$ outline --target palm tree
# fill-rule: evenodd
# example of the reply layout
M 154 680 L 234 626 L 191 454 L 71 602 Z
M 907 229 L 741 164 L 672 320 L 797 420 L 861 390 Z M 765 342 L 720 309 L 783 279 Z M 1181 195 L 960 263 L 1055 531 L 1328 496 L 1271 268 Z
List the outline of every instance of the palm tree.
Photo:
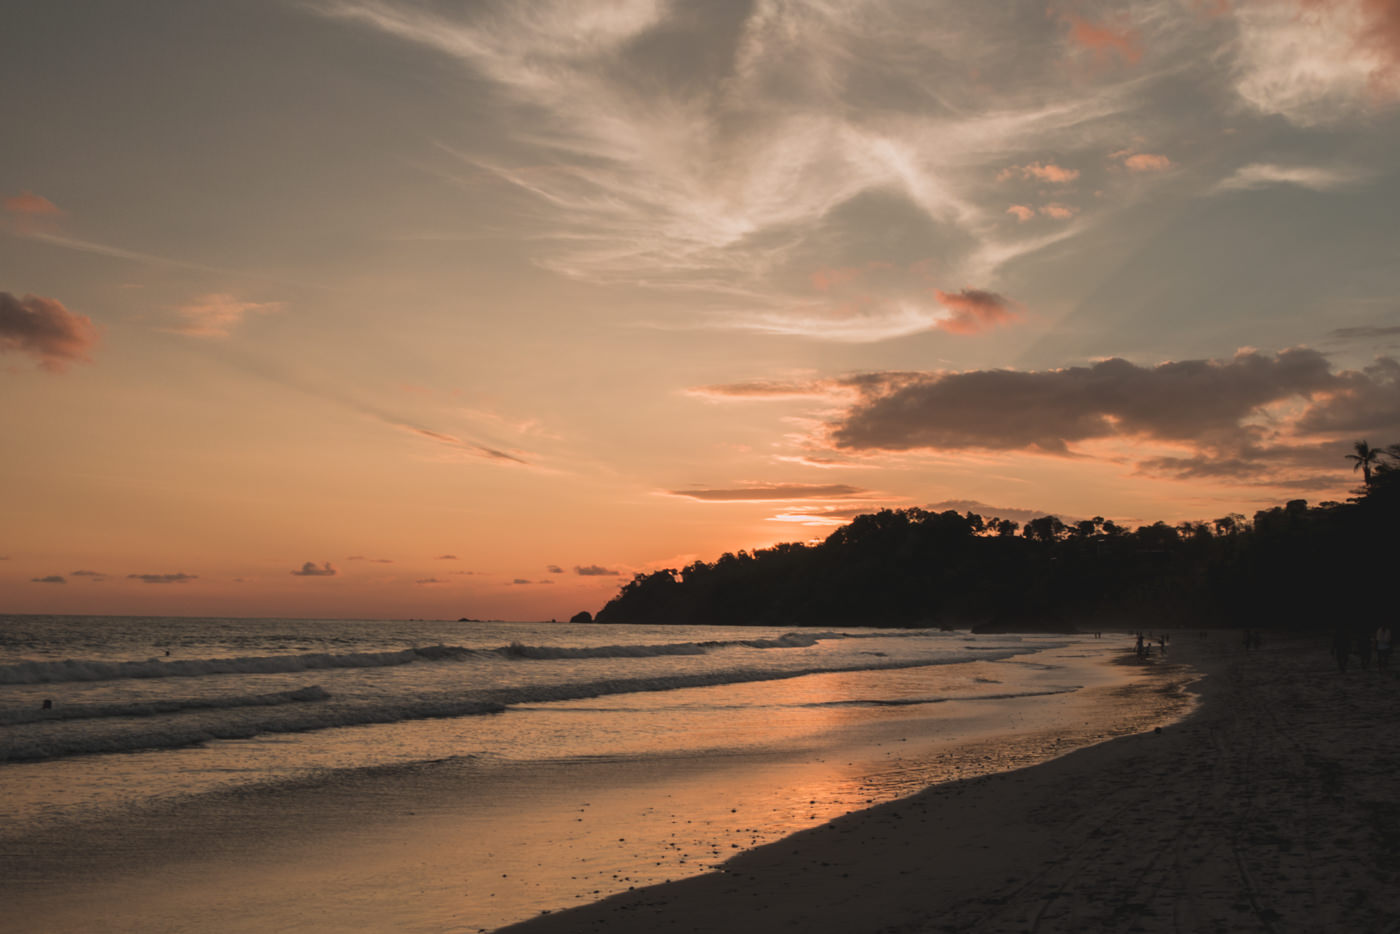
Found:
M 1381 449 L 1373 448 L 1364 440 L 1354 442 L 1354 453 L 1345 455 L 1346 458 L 1354 461 L 1353 468 L 1362 470 L 1364 486 L 1370 488 L 1372 480 L 1372 465 L 1378 463 L 1382 453 Z

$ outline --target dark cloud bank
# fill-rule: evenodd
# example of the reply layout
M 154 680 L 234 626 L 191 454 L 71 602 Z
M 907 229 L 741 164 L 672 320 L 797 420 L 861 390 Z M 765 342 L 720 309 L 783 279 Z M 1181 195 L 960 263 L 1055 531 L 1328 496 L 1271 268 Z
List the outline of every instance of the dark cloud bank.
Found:
M 1334 372 L 1323 354 L 1311 349 L 1291 349 L 1272 355 L 1246 350 L 1228 361 L 1200 360 L 1173 362 L 1147 367 L 1116 358 L 1086 366 L 1044 371 L 988 370 L 956 373 L 868 374 L 842 382 L 858 388 L 863 398 L 829 426 L 832 446 L 852 452 L 971 449 L 1024 450 L 1068 456 L 1077 442 L 1119 438 L 1181 444 L 1190 455 L 1144 461 L 1140 468 L 1182 476 L 1250 476 L 1265 468 L 1335 466 L 1337 436 L 1400 437 L 1400 363 L 1384 357 L 1362 370 Z M 1265 416 L 1266 407 L 1291 400 L 1301 405 L 1300 414 L 1278 421 Z M 1288 485 L 1307 486 L 1310 480 L 1299 477 Z

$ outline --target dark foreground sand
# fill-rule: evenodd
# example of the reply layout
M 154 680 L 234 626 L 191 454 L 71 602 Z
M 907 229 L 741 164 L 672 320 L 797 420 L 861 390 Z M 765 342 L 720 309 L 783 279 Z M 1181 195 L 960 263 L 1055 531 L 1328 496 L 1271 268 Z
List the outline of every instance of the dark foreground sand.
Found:
M 1009 932 L 1400 932 L 1400 682 L 1371 670 L 1338 674 L 1324 639 L 1277 642 L 1246 655 L 1233 635 L 1217 632 L 1207 640 L 1179 634 L 1170 659 L 1151 662 L 1164 688 L 1182 680 L 1184 663 L 1208 673 L 1196 687 L 1205 701 L 1195 715 L 1162 731 L 1120 738 L 1031 768 L 937 786 L 911 798 L 863 811 L 741 855 L 717 872 L 629 893 L 504 929 L 516 934 L 655 932 Z

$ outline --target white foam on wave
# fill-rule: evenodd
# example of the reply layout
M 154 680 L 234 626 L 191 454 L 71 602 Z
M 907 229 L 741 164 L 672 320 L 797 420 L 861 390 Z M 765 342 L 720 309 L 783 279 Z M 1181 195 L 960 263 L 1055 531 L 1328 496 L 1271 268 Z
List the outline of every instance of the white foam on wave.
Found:
M 656 657 L 674 655 L 704 655 L 707 651 L 707 645 L 718 645 L 722 643 L 701 644 L 692 642 L 642 645 L 614 645 L 586 647 L 532 646 L 513 641 L 509 646 L 495 650 L 495 654 L 509 658 L 542 660 L 551 659 L 632 658 Z
M 0 667 L 0 684 L 26 684 L 201 676 L 219 674 L 245 674 L 290 673 L 311 670 L 386 667 L 424 661 L 459 660 L 477 655 L 473 650 L 462 647 L 437 645 L 386 652 L 351 653 L 340 654 L 330 653 L 171 660 L 155 658 L 139 661 L 110 662 L 97 660 L 27 661 Z
M 502 705 L 474 698 L 436 698 L 432 699 L 331 707 L 315 704 L 277 707 L 257 716 L 217 720 L 169 717 L 151 725 L 109 733 L 33 733 L 21 735 L 14 731 L 0 739 L 0 761 L 26 761 L 88 754 L 130 752 L 138 750 L 179 748 L 217 740 L 252 739 L 262 735 L 306 732 L 337 727 L 399 722 L 409 720 L 495 714 L 506 710 Z
M 204 676 L 227 674 L 276 674 L 318 670 L 388 667 L 422 662 L 465 661 L 489 656 L 525 660 L 546 660 L 704 655 L 712 649 L 742 646 L 761 649 L 806 648 L 824 640 L 867 637 L 871 635 L 834 632 L 790 632 L 777 637 L 740 640 L 575 647 L 514 643 L 491 650 L 444 645 L 421 646 L 395 651 L 351 653 L 317 653 L 193 659 L 152 658 L 136 661 L 107 661 L 87 659 L 69 659 L 58 661 L 25 661 L 0 667 L 0 684 L 31 684 Z M 909 635 L 923 634 L 912 630 Z
M 251 695 L 162 699 L 130 703 L 92 704 L 61 704 L 55 707 L 0 710 L 0 724 L 13 725 L 63 720 L 153 716 L 193 710 L 226 709 L 259 706 L 270 706 L 326 700 L 330 695 L 320 686 L 313 685 L 292 690 Z
M 889 670 L 941 666 L 988 659 L 988 653 L 956 654 L 935 659 L 871 660 L 865 664 L 812 666 L 791 669 L 741 668 L 683 674 L 546 683 L 423 698 L 382 698 L 368 702 L 340 701 L 327 697 L 327 703 L 285 703 L 263 707 L 247 705 L 242 709 L 184 709 L 144 726 L 124 724 L 121 730 L 76 733 L 62 729 L 62 725 L 31 722 L 9 730 L 0 739 L 0 761 L 46 759 L 75 755 L 190 746 L 216 739 L 249 739 L 265 734 L 306 732 L 330 728 L 502 713 L 514 707 L 613 695 L 788 679 L 836 672 Z M 1001 651 L 1007 658 L 1023 650 L 1009 647 Z
M 877 671 L 942 666 L 977 661 L 998 660 L 983 653 L 975 657 L 968 655 L 950 655 L 935 659 L 925 658 L 877 661 L 856 665 L 833 665 L 783 669 L 731 669 L 708 672 L 537 685 L 498 689 L 483 693 L 485 697 L 509 707 L 538 703 L 583 699 L 618 694 L 662 691 L 762 681 L 778 681 L 810 675 L 860 671 Z M 1011 657 L 1022 650 L 1007 648 L 1000 657 Z

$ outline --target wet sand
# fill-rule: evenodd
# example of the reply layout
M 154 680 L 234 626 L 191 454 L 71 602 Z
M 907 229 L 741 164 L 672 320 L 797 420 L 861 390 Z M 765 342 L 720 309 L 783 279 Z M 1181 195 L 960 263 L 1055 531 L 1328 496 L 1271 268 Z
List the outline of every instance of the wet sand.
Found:
M 1052 649 L 1011 664 L 1026 666 L 1013 685 L 990 679 L 979 692 L 1009 691 L 1008 700 L 817 707 L 822 729 L 793 735 L 796 742 L 764 751 L 500 763 L 469 758 L 361 771 L 314 773 L 300 781 L 191 796 L 54 824 L 47 830 L 18 835 L 0 825 L 0 930 L 22 932 L 179 932 L 346 931 L 476 932 L 625 891 L 709 872 L 736 854 L 936 784 L 1014 769 L 1178 718 L 1189 703 L 1177 689 L 1191 674 L 1181 666 L 1125 667 L 1100 660 L 1121 657 L 1123 638 Z M 872 697 L 866 675 L 821 675 L 779 684 L 797 697 Z M 927 692 L 926 672 L 895 674 L 914 697 Z M 716 689 L 695 689 L 692 701 L 713 703 Z M 174 754 L 161 757 L 174 769 L 185 760 Z M 668 702 L 685 704 L 688 692 L 677 691 Z M 1046 690 L 1028 700 L 1017 691 Z
M 514 934 L 575 934 L 579 932 L 862 932 L 1303 932 L 1400 930 L 1400 802 L 1395 777 L 1400 769 L 1400 728 L 1395 721 L 1400 682 L 1373 670 L 1338 673 L 1323 639 L 1278 641 L 1246 654 L 1232 633 L 1215 633 L 1207 640 L 1179 633 L 1169 658 L 1146 663 L 1162 691 L 1176 691 L 1192 666 L 1208 675 L 1195 686 L 1204 702 L 1186 721 L 1093 746 L 1030 768 L 941 784 L 908 798 L 861 811 L 740 855 L 715 872 L 638 890 L 503 929 Z

